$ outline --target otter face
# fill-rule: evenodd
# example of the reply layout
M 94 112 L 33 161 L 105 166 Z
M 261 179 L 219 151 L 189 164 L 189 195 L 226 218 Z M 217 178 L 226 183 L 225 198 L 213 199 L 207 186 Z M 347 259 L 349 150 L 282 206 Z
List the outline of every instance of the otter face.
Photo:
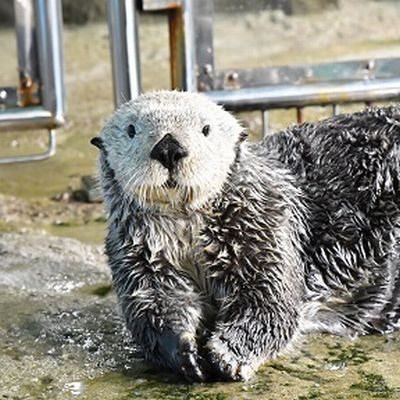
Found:
M 181 207 L 198 208 L 220 191 L 228 176 L 230 168 L 234 162 L 239 144 L 243 139 L 243 130 L 234 117 L 201 94 L 162 91 L 145 94 L 126 104 L 116 111 L 103 129 L 99 138 L 94 138 L 91 142 L 102 150 L 100 159 L 103 187 L 110 174 L 118 183 L 125 195 L 137 201 L 141 206 L 162 207 Z

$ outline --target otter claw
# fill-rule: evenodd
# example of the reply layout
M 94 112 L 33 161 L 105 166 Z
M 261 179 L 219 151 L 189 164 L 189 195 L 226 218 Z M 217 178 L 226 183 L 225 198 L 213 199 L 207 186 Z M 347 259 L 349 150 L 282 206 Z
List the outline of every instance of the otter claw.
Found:
M 205 379 L 204 375 L 200 368 L 194 355 L 192 354 L 191 354 L 186 356 L 182 356 L 183 358 L 183 363 L 181 366 L 181 371 L 183 375 L 184 375 L 186 379 L 196 381 L 204 381 Z
M 247 381 L 252 377 L 255 372 L 251 365 L 239 361 L 235 355 L 228 348 L 226 344 L 221 340 L 212 340 L 205 346 L 209 349 L 208 358 L 209 362 L 214 372 L 218 377 L 228 381 Z
M 180 354 L 181 361 L 180 366 L 181 373 L 185 376 L 186 379 L 193 381 L 204 381 L 205 377 L 201 368 L 199 364 L 199 356 L 198 356 L 195 344 L 189 341 L 184 341 L 186 342 L 182 343 Z

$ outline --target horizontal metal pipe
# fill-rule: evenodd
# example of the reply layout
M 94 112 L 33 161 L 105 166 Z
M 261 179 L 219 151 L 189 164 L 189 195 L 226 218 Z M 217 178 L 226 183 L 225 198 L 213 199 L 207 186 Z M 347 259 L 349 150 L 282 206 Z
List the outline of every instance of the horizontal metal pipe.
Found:
M 142 7 L 143 11 L 153 11 L 168 10 L 180 7 L 181 5 L 181 0 L 143 0 L 142 3 Z
M 232 110 L 251 110 L 295 107 L 330 104 L 334 103 L 338 104 L 343 103 L 373 101 L 386 100 L 391 99 L 400 98 L 400 78 L 393 78 L 391 79 L 367 80 L 363 81 L 320 83 L 310 84 L 298 86 L 294 85 L 264 86 L 265 87 L 247 88 L 233 90 L 204 92 L 206 95 L 216 102 L 221 104 Z
M 12 156 L 8 157 L 4 157 L 0 158 L 0 164 L 5 164 L 18 163 L 36 161 L 42 161 L 47 159 L 51 157 L 55 154 L 56 150 L 56 134 L 54 130 L 48 130 L 48 146 L 45 152 L 40 153 L 25 155 Z
M 7 109 L 0 113 L 0 129 L 11 129 L 15 130 L 20 129 L 53 129 L 61 126 L 65 123 L 63 115 L 54 115 L 49 111 L 39 107 L 30 107 L 28 108 L 15 108 Z

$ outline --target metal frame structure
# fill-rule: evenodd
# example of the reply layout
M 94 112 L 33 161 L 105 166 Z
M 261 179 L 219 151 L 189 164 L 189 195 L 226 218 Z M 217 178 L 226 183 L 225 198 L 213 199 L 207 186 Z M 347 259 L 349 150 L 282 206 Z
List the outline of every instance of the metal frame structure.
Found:
M 370 59 L 345 62 L 260 68 L 254 69 L 233 69 L 217 71 L 214 64 L 213 30 L 214 0 L 109 0 L 109 21 L 115 84 L 114 89 L 116 106 L 138 95 L 140 91 L 140 68 L 137 12 L 163 12 L 168 16 L 169 24 L 172 87 L 183 90 L 204 92 L 217 102 L 234 111 L 251 110 L 260 110 L 263 114 L 264 133 L 267 128 L 268 122 L 267 110 L 279 108 L 297 108 L 298 120 L 302 119 L 302 107 L 316 105 L 332 105 L 334 114 L 338 109 L 338 104 L 357 102 L 367 102 L 396 99 L 400 98 L 400 58 L 384 59 Z M 123 15 L 124 22 L 130 15 L 131 28 L 125 21 L 119 30 L 115 19 L 116 9 Z M 121 87 L 119 82 L 135 82 L 134 87 Z M 129 52 L 120 47 L 125 43 L 129 43 Z M 129 53 L 130 59 L 124 56 Z
M 55 154 L 56 148 L 56 138 L 55 129 L 64 124 L 64 96 L 62 34 L 61 0 L 14 0 L 15 18 L 18 58 L 19 86 L 0 88 L 0 129 L 48 129 L 48 149 L 43 153 L 0 158 L 0 164 L 45 160 Z

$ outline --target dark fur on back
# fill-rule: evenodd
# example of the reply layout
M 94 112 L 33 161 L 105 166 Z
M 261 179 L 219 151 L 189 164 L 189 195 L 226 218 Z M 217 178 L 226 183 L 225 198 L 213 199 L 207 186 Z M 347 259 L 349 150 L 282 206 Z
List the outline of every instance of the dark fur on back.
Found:
M 258 149 L 269 156 L 273 155 L 292 172 L 303 191 L 309 211 L 309 243 L 304 243 L 305 263 L 305 278 L 308 300 L 317 300 L 323 304 L 313 319 L 321 328 L 334 333 L 353 333 L 382 332 L 395 328 L 399 318 L 400 262 L 400 193 L 399 188 L 400 166 L 400 111 L 398 106 L 385 109 L 372 109 L 356 114 L 339 116 L 322 122 L 296 126 L 269 138 Z
M 168 212 L 144 207 L 125 192 L 110 165 L 106 142 L 101 157 L 102 185 L 109 215 L 109 229 L 106 246 L 115 285 L 128 326 L 137 342 L 142 345 L 146 359 L 196 380 L 215 379 L 241 380 L 250 378 L 260 364 L 286 350 L 300 334 L 315 330 L 351 335 L 388 331 L 397 327 L 400 311 L 400 246 L 400 193 L 399 189 L 400 157 L 400 108 L 393 107 L 385 109 L 370 109 L 357 114 L 340 116 L 319 122 L 294 126 L 265 139 L 262 143 L 249 145 L 237 141 L 237 155 L 220 193 L 197 209 L 184 208 Z

